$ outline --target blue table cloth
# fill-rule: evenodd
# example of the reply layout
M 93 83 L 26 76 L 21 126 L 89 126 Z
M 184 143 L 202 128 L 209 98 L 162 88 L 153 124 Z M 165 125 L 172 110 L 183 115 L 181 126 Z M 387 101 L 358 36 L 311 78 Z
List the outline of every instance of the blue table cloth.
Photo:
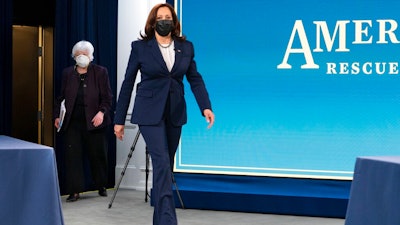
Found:
M 353 181 L 351 186 L 349 202 L 346 214 L 345 225 L 400 225 L 400 156 L 379 156 L 377 157 L 357 157 L 355 167 Z
M 11 225 L 64 225 L 62 210 L 55 157 L 53 148 L 37 144 L 24 141 L 6 136 L 0 135 L 0 224 Z

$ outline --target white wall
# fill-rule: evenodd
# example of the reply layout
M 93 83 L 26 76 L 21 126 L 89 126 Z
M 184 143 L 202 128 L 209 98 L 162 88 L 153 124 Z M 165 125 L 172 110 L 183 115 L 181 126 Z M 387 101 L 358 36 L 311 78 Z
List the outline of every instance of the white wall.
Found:
M 117 96 L 119 95 L 119 91 L 124 78 L 125 72 L 131 49 L 131 42 L 138 39 L 140 36 L 140 32 L 143 32 L 148 13 L 155 4 L 162 3 L 166 1 L 156 0 L 118 0 L 118 35 L 117 72 Z M 126 170 L 119 188 L 124 188 L 140 190 L 145 190 L 145 144 L 141 135 L 137 144 Z M 128 113 L 125 129 L 125 136 L 123 141 L 117 140 L 117 150 L 115 174 L 116 185 L 121 177 L 121 173 L 129 157 L 128 156 L 135 136 L 138 129 L 136 125 L 133 125 L 129 123 L 136 89 L 135 88 L 132 95 L 131 104 Z M 151 187 L 152 179 L 151 173 L 150 171 L 149 184 L 149 188 Z M 141 79 L 137 79 L 137 82 Z

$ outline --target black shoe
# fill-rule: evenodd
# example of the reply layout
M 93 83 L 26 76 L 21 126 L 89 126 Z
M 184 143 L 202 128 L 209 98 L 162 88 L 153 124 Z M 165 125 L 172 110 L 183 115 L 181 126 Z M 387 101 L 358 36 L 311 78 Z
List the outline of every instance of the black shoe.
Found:
M 68 202 L 74 202 L 78 200 L 80 198 L 79 193 L 73 193 L 75 194 L 70 194 L 68 198 L 65 200 Z
M 107 191 L 105 187 L 102 187 L 104 188 L 100 188 L 98 191 L 98 193 L 100 196 L 107 197 L 108 196 Z

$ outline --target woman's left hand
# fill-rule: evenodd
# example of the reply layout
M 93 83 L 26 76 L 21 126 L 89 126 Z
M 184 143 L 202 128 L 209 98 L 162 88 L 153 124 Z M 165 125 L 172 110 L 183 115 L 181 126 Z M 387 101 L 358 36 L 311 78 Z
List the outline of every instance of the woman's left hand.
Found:
M 97 127 L 103 123 L 104 113 L 100 111 L 94 116 L 94 117 L 91 122 L 92 122 L 95 127 Z
M 205 109 L 203 112 L 204 115 L 208 124 L 207 128 L 209 129 L 213 126 L 215 119 L 214 113 L 209 109 Z

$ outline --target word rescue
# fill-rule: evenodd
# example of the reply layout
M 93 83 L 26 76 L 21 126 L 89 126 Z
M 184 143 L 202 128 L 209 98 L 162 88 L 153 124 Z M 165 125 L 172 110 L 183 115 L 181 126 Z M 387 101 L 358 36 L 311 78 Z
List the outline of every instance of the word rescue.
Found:
M 351 44 L 356 45 L 383 44 L 391 43 L 396 44 L 400 43 L 396 36 L 395 32 L 398 25 L 396 21 L 391 19 L 378 19 L 374 25 L 377 26 L 379 32 L 377 38 L 369 34 L 369 29 L 372 28 L 373 21 L 369 20 L 343 20 L 337 21 L 332 36 L 330 33 L 326 21 L 314 21 L 316 28 L 316 40 L 315 47 L 312 51 L 310 46 L 302 20 L 296 20 L 282 61 L 277 67 L 279 69 L 291 69 L 292 67 L 288 62 L 291 54 L 304 54 L 305 63 L 299 67 L 302 69 L 318 69 L 321 67 L 314 62 L 313 53 L 320 53 L 325 51 L 321 47 L 321 38 L 323 38 L 327 52 L 331 52 L 333 48 L 333 44 L 337 40 L 337 48 L 333 50 L 338 53 L 343 52 L 351 52 L 346 43 L 346 30 L 351 23 L 354 28 L 354 39 Z M 374 74 L 399 74 L 398 62 L 367 62 L 363 63 L 357 62 L 328 62 L 326 65 L 326 74 Z M 293 48 L 293 41 L 297 37 L 300 44 L 300 48 Z

